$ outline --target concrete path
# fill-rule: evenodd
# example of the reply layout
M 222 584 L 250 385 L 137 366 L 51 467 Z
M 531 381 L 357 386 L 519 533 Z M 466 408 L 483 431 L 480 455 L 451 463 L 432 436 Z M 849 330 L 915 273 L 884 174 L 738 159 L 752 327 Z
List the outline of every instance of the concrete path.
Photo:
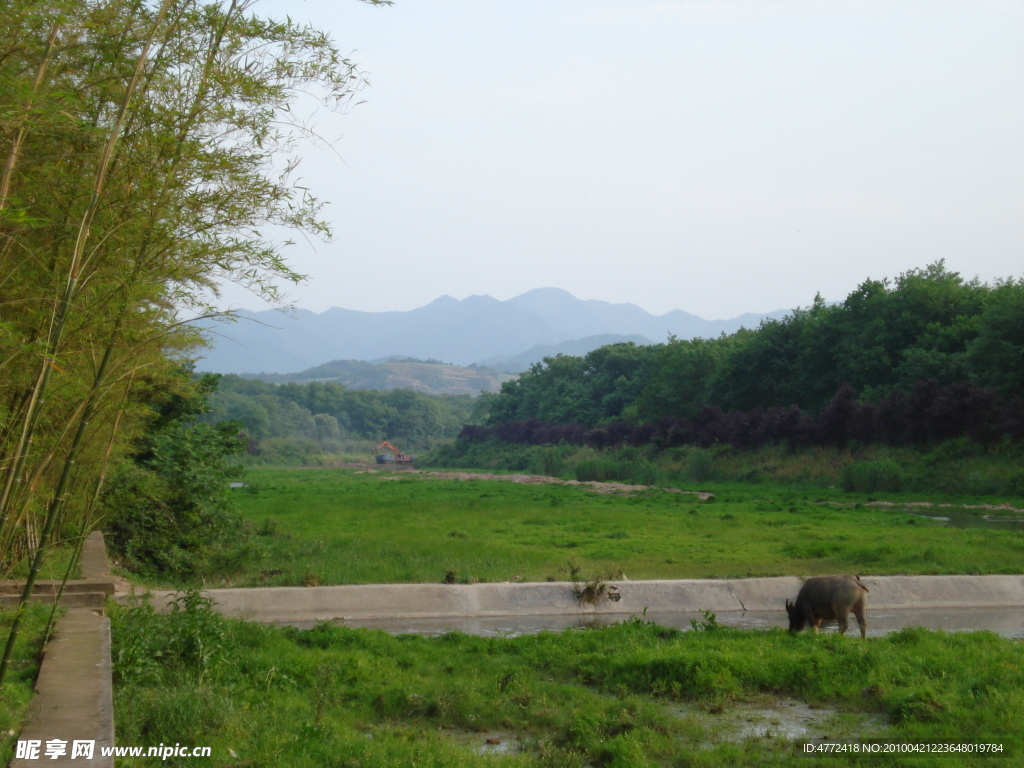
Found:
M 26 724 L 18 738 L 22 741 L 35 740 L 39 742 L 41 759 L 14 759 L 10 768 L 26 768 L 43 764 L 50 766 L 79 766 L 91 768 L 109 768 L 113 766 L 113 757 L 100 757 L 101 747 L 112 747 L 114 743 L 114 725 L 111 680 L 110 631 L 109 619 L 90 609 L 73 607 L 58 621 L 54 635 L 47 646 L 45 659 L 40 671 Z M 75 739 L 93 743 L 93 760 L 72 756 Z M 63 756 L 52 759 L 44 755 L 47 741 L 56 739 L 65 742 Z
M 40 765 L 88 768 L 113 768 L 114 757 L 101 757 L 101 748 L 114 746 L 114 724 L 112 694 L 110 621 L 104 614 L 104 601 L 114 590 L 101 532 L 93 532 L 86 541 L 80 560 L 80 568 L 84 579 L 67 583 L 60 605 L 68 609 L 56 625 L 54 634 L 47 645 L 27 719 L 18 741 L 38 741 L 38 759 L 13 759 L 10 768 L 27 768 Z M 52 582 L 37 584 L 33 599 L 52 603 L 58 586 Z M 46 753 L 47 741 L 61 740 L 64 754 L 51 758 Z M 76 740 L 92 744 L 91 759 L 74 753 Z
M 214 589 L 204 591 L 222 614 L 264 622 L 289 622 L 326 620 L 407 619 L 438 617 L 473 617 L 562 615 L 589 612 L 605 614 L 630 614 L 704 611 L 783 611 L 786 598 L 795 598 L 802 582 L 795 577 L 726 580 L 609 581 L 618 599 L 600 599 L 595 606 L 580 602 L 574 594 L 573 585 L 565 582 L 479 584 L 471 585 L 418 584 Z M 861 577 L 870 590 L 867 608 L 890 609 L 913 608 L 1024 608 L 1024 576 L 994 575 L 990 576 L 913 576 Z M 156 606 L 163 607 L 174 592 L 154 592 L 151 598 Z

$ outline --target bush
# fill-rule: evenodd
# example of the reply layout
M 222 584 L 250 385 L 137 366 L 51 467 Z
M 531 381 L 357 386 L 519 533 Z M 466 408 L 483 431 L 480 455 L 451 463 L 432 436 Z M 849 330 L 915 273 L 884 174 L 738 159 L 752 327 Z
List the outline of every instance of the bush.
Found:
M 892 461 L 888 459 L 877 459 L 870 461 L 857 461 L 848 465 L 842 470 L 841 485 L 845 492 L 859 492 L 863 493 L 880 492 L 899 492 L 903 485 L 903 478 L 899 467 Z
M 657 481 L 658 471 L 656 465 L 648 460 L 641 459 L 632 462 L 629 466 L 630 475 L 629 478 L 630 483 L 637 485 L 654 485 Z
M 925 464 L 937 467 L 960 467 L 967 460 L 979 456 L 981 452 L 981 446 L 964 437 L 943 441 L 929 451 L 922 457 Z
M 115 606 L 111 613 L 113 675 L 115 684 L 120 685 L 156 683 L 177 672 L 184 672 L 190 677 L 201 676 L 227 660 L 227 621 L 213 610 L 213 600 L 203 596 L 198 589 L 177 592 L 168 604 L 169 613 L 157 613 L 149 602 L 136 600 L 125 606 Z
M 701 482 L 711 480 L 714 475 L 714 462 L 712 453 L 704 449 L 696 449 L 691 452 L 687 462 L 687 473 L 691 481 Z
M 554 477 L 558 477 L 566 471 L 565 448 L 558 446 L 552 447 L 538 447 L 530 449 L 531 459 L 529 463 L 529 473 L 534 474 L 539 474 Z
M 1019 471 L 1008 477 L 1006 484 L 1006 492 L 1012 495 L 1024 497 L 1024 471 Z
M 594 458 L 592 459 L 585 459 L 577 463 L 574 471 L 576 479 L 582 482 L 596 481 L 601 482 L 618 481 L 623 479 L 623 466 L 613 460 L 604 458 Z
M 230 481 L 242 475 L 233 457 L 244 451 L 248 439 L 239 433 L 237 422 L 222 422 L 215 425 L 195 422 L 194 416 L 204 408 L 204 391 L 215 383 L 204 380 L 192 400 L 174 399 L 156 405 L 148 432 L 136 441 L 136 454 L 115 468 L 104 490 L 102 501 L 109 547 L 125 567 L 142 574 L 170 576 L 186 582 L 213 575 L 226 575 L 239 570 L 257 554 L 251 531 L 244 525 L 231 496 Z

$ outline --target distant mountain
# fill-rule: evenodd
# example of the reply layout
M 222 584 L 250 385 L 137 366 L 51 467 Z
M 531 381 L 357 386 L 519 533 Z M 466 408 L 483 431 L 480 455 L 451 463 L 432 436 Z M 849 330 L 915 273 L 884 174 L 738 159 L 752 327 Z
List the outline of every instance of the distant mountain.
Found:
M 639 336 L 661 343 L 670 333 L 680 338 L 711 337 L 736 331 L 742 326 L 756 327 L 762 318 L 785 316 L 784 309 L 767 315 L 746 315 L 728 320 L 709 321 L 678 310 L 657 317 L 633 305 L 577 299 L 564 290 L 543 287 L 502 302 L 489 296 L 472 296 L 460 301 L 446 295 L 423 307 L 403 312 L 364 312 L 334 308 L 319 314 L 301 309 L 290 315 L 273 310 L 239 312 L 237 323 L 202 322 L 212 343 L 196 367 L 200 370 L 228 373 L 280 373 L 304 371 L 332 360 L 379 360 L 395 356 L 442 360 L 459 365 L 526 355 L 538 346 L 557 348 L 564 343 L 581 341 L 597 335 Z
M 560 354 L 575 356 L 582 356 L 599 347 L 617 343 L 630 342 L 639 345 L 647 345 L 652 344 L 651 340 L 643 336 L 636 335 L 600 334 L 563 342 L 553 345 L 537 345 L 522 353 L 511 356 L 496 356 L 480 361 L 480 365 L 510 373 L 519 373 L 526 370 L 535 363 L 541 362 L 545 357 L 553 357 Z
M 432 360 L 398 359 L 381 362 L 372 362 L 352 360 L 337 360 L 297 373 L 275 373 L 245 374 L 249 378 L 257 378 L 270 383 L 324 381 L 339 383 L 350 389 L 368 389 L 384 391 L 395 389 L 407 389 L 434 394 L 463 394 L 478 395 L 481 391 L 498 392 L 502 383 L 516 376 L 487 367 L 461 367 Z

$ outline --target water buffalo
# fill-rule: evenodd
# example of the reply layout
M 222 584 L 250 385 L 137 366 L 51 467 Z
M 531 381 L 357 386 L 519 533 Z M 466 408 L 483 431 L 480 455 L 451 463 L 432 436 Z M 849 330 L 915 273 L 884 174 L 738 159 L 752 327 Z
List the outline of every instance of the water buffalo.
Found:
M 786 608 L 790 622 L 790 632 L 801 631 L 808 624 L 814 627 L 816 634 L 823 620 L 837 620 L 840 633 L 845 633 L 848 626 L 848 616 L 852 610 L 858 622 L 862 639 L 866 637 L 866 623 L 864 613 L 868 589 L 861 581 L 859 576 L 845 575 L 811 577 L 802 586 L 794 604 L 787 599 Z

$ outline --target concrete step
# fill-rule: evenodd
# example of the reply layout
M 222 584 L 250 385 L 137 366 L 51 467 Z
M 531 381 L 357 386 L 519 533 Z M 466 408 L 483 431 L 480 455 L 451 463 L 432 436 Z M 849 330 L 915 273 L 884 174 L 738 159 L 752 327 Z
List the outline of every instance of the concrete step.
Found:
M 72 593 L 88 593 L 97 592 L 111 596 L 114 592 L 113 580 L 82 579 L 68 581 L 63 590 L 65 594 Z M 34 585 L 33 594 L 38 595 L 53 595 L 60 591 L 60 580 L 39 579 Z M 9 581 L 0 583 L 0 596 L 9 595 L 20 596 L 24 588 L 24 582 Z
M 85 608 L 103 611 L 105 607 L 105 601 L 109 593 L 102 591 L 66 591 L 61 597 L 60 604 L 66 608 Z M 35 592 L 30 601 L 31 603 L 53 604 L 57 594 L 51 592 Z M 16 606 L 20 599 L 20 593 L 15 594 L 0 594 L 0 606 Z

